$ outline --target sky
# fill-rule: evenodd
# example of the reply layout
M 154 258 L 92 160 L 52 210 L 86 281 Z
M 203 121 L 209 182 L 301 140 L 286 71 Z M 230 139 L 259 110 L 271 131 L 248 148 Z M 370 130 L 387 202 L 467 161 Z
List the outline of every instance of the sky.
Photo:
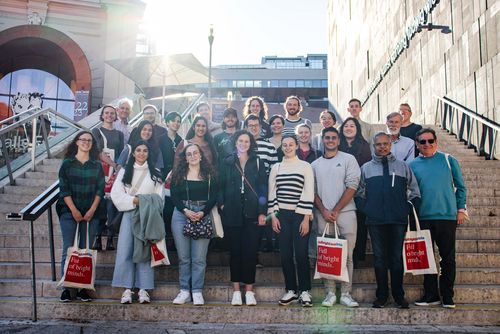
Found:
M 206 66 L 209 62 L 209 48 L 208 37 L 211 24 L 213 25 L 214 43 L 213 41 L 212 65 L 235 64 L 260 64 L 262 56 L 299 56 L 314 53 L 327 53 L 327 0 L 148 0 L 145 15 L 146 28 L 150 35 L 157 43 L 157 54 L 193 53 Z

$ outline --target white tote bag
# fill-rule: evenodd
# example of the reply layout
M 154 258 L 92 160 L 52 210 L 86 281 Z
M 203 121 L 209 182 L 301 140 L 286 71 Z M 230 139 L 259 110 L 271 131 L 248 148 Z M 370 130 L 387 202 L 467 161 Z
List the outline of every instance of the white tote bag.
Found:
M 151 244 L 151 267 L 153 267 L 161 265 L 170 265 L 170 263 L 167 251 L 166 245 L 165 238 L 164 238 L 158 242 L 154 243 Z
M 437 274 L 437 270 L 430 230 L 425 229 L 421 231 L 418 217 L 412 204 L 412 209 L 415 219 L 416 231 L 410 231 L 410 223 L 408 226 L 403 245 L 403 253 L 404 273 L 410 273 L 414 275 L 433 274 Z
M 314 278 L 315 279 L 323 278 L 338 281 L 349 282 L 349 277 L 347 267 L 347 253 L 348 249 L 347 240 L 339 239 L 339 231 L 336 222 L 334 222 L 335 234 L 335 238 L 325 237 L 330 224 L 327 223 L 321 237 L 317 237 L 317 255 L 316 268 Z

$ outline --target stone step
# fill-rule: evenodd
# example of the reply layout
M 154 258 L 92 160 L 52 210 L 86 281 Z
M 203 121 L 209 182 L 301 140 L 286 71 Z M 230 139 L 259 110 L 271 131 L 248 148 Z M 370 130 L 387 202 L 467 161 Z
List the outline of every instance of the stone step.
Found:
M 60 166 L 61 162 L 62 164 L 62 159 L 54 158 L 50 158 L 52 159 L 47 158 L 42 161 L 42 165 L 55 165 Z
M 35 186 L 36 187 L 44 187 L 44 190 L 55 182 L 55 180 L 47 179 L 34 179 L 22 178 L 18 178 L 15 180 L 17 186 L 21 186 L 24 187 L 22 188 Z M 36 194 L 39 195 L 40 193 Z
M 49 164 L 47 165 L 40 165 L 36 166 L 35 171 L 36 172 L 45 172 L 52 173 L 57 172 L 59 171 L 60 165 L 53 164 Z
M 3 193 L 6 194 L 16 194 L 31 195 L 33 199 L 35 198 L 48 188 L 46 187 L 48 186 L 39 185 L 41 186 L 34 186 L 24 187 L 19 184 L 18 184 L 14 186 L 8 185 L 3 187 Z M 16 183 L 18 179 L 16 179 Z
M 372 309 L 370 304 L 363 305 L 356 309 L 351 309 L 338 305 L 328 309 L 321 307 L 318 302 L 313 308 L 302 308 L 296 304 L 285 307 L 279 306 L 275 303 L 260 303 L 254 307 L 238 307 L 232 306 L 227 303 L 208 303 L 204 306 L 198 306 L 188 305 L 178 306 L 159 301 L 154 301 L 150 304 L 143 304 L 121 305 L 115 300 L 100 300 L 89 303 L 76 302 L 63 304 L 54 299 L 48 298 L 38 299 L 38 318 L 43 319 L 61 319 L 82 322 L 91 320 L 96 321 L 118 320 L 133 321 L 139 320 L 152 322 L 165 321 L 171 322 L 204 323 L 294 324 L 329 325 L 337 326 L 341 324 L 373 325 L 447 325 L 452 324 L 456 326 L 461 325 L 482 326 L 499 324 L 500 310 L 499 305 L 477 304 L 458 305 L 455 309 L 445 309 L 441 307 L 412 307 L 407 310 L 400 310 L 392 306 L 382 309 Z M 29 318 L 31 314 L 31 300 L 27 298 L 0 298 L 0 318 Z M 287 327 L 280 328 L 279 333 Z
M 0 203 L 5 204 L 23 204 L 25 205 L 29 203 L 35 199 L 36 197 L 32 195 L 28 195 L 21 193 L 18 193 L 14 194 L 0 194 Z
M 496 304 L 500 303 L 500 287 L 496 285 L 467 285 L 457 284 L 454 289 L 455 293 L 454 300 L 457 303 Z M 232 293 L 232 287 L 230 283 L 206 283 L 203 293 L 207 303 L 214 302 L 219 302 L 227 303 L 231 301 Z M 31 296 L 31 280 L 18 280 L 6 281 L 2 280 L 0 286 L 0 297 L 26 297 Z M 255 285 L 256 299 L 261 302 L 277 303 L 284 293 L 284 283 L 277 284 Z M 170 303 L 180 290 L 177 281 L 169 283 L 158 283 L 150 293 L 153 300 Z M 97 281 L 95 285 L 97 290 L 90 293 L 95 299 L 109 299 L 118 301 L 124 289 L 111 287 L 111 281 Z M 376 284 L 353 284 L 352 294 L 353 298 L 362 303 L 371 303 L 375 298 Z M 37 294 L 45 298 L 58 298 L 62 291 L 57 286 L 57 282 L 43 281 L 42 288 L 37 290 Z M 413 301 L 420 297 L 423 291 L 422 285 L 404 285 L 406 299 Z M 315 303 L 320 303 L 325 295 L 323 284 L 319 282 L 312 287 L 311 294 Z
M 469 213 L 471 217 L 482 216 L 489 216 L 487 217 L 495 216 L 495 217 L 499 215 L 500 213 L 499 207 L 492 206 L 488 205 L 482 206 L 483 205 L 479 206 L 467 207 Z
M 37 169 L 37 171 L 35 172 L 27 172 L 25 173 L 24 178 L 31 179 L 50 179 L 54 181 L 58 180 L 58 170 L 52 171 L 41 171 Z

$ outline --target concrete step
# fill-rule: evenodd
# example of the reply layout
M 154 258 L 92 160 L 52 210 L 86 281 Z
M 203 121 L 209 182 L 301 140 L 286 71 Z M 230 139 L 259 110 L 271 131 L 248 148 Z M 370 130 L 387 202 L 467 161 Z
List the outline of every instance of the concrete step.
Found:
M 56 172 L 57 173 L 59 171 L 60 165 L 52 164 L 45 165 L 44 164 L 36 166 L 35 171 L 36 172 L 45 172 L 52 173 Z
M 26 172 L 24 176 L 24 178 L 31 179 L 50 179 L 55 181 L 58 180 L 58 170 L 52 171 L 40 171 L 38 168 L 36 172 Z
M 55 165 L 60 166 L 61 162 L 62 164 L 62 159 L 54 158 L 50 158 L 52 159 L 47 158 L 42 161 L 42 165 Z
M 54 299 L 48 298 L 38 299 L 38 318 L 43 319 L 60 319 L 71 320 L 80 322 L 92 320 L 97 321 L 116 320 L 133 321 L 137 320 L 155 322 L 162 321 L 196 323 L 232 323 L 287 324 L 336 325 L 343 324 L 372 325 L 381 324 L 388 325 L 392 324 L 407 325 L 468 325 L 475 326 L 498 325 L 500 317 L 500 309 L 498 305 L 475 304 L 457 305 L 456 309 L 451 310 L 440 307 L 413 307 L 407 310 L 401 310 L 392 306 L 382 309 L 372 309 L 370 304 L 366 304 L 356 309 L 351 309 L 338 305 L 328 309 L 321 307 L 318 302 L 313 308 L 302 308 L 296 304 L 285 307 L 279 306 L 275 303 L 260 303 L 254 307 L 238 307 L 232 306 L 228 303 L 208 303 L 204 306 L 197 306 L 189 305 L 177 306 L 161 301 L 154 301 L 150 304 L 142 304 L 122 305 L 115 300 L 100 300 L 89 303 L 76 302 L 63 304 Z M 29 318 L 31 314 L 31 300 L 27 298 L 1 298 L 0 303 L 0 318 Z
M 466 285 L 456 284 L 454 302 L 459 303 L 500 304 L 500 287 L 496 285 Z M 227 303 L 231 301 L 232 293 L 232 285 L 227 281 L 216 283 L 206 283 L 203 294 L 207 302 L 219 302 Z M 2 280 L 0 286 L 0 297 L 26 297 L 31 296 L 31 280 L 18 280 L 6 281 Z M 256 299 L 261 302 L 277 303 L 284 293 L 284 284 L 277 284 L 255 285 Z M 177 281 L 168 283 L 157 283 L 154 289 L 150 293 L 153 300 L 170 303 L 180 290 Z M 96 286 L 96 291 L 91 293 L 95 299 L 111 299 L 116 301 L 120 299 L 123 289 L 111 287 L 111 281 L 97 281 Z M 352 294 L 353 298 L 362 303 L 369 303 L 375 300 L 376 284 L 353 284 Z M 36 291 L 44 298 L 58 298 L 62 291 L 57 286 L 57 282 L 43 281 L 42 288 Z M 405 296 L 410 302 L 419 298 L 423 291 L 422 284 L 416 285 L 405 285 Z M 314 302 L 319 303 L 326 296 L 323 284 L 319 282 L 312 287 L 311 293 Z
M 44 189 L 53 184 L 56 180 L 46 179 L 35 179 L 21 178 L 17 178 L 16 181 L 16 185 L 24 187 L 30 187 L 34 186 L 37 187 L 44 187 Z M 36 194 L 39 195 L 40 193 Z
M 26 195 L 22 193 L 17 193 L 15 194 L 0 194 L 0 203 L 5 204 L 27 204 L 36 198 L 32 195 Z
M 498 216 L 500 213 L 500 208 L 496 206 L 492 206 L 488 205 L 482 206 L 483 205 L 479 206 L 467 207 L 469 213 L 471 217 L 482 216 L 487 216 L 489 217 L 494 216 Z
M 35 198 L 48 188 L 47 187 L 47 186 L 40 185 L 38 186 L 34 186 L 24 187 L 19 184 L 18 184 L 14 186 L 8 185 L 3 188 L 3 193 L 6 194 L 16 194 L 31 195 L 33 199 Z M 18 179 L 16 179 L 16 183 Z

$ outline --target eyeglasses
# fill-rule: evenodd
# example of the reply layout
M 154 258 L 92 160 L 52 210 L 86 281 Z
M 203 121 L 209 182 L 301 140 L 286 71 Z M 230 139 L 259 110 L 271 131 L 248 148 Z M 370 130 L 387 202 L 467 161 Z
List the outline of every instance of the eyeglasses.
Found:
M 93 140 L 91 139 L 78 139 L 79 141 L 87 143 L 92 143 Z
M 338 138 L 338 136 L 324 136 L 323 139 L 326 140 L 337 140 Z
M 434 144 L 435 143 L 435 139 L 420 139 L 422 140 L 418 140 L 418 143 L 422 145 L 425 145 L 426 143 L 430 144 Z

